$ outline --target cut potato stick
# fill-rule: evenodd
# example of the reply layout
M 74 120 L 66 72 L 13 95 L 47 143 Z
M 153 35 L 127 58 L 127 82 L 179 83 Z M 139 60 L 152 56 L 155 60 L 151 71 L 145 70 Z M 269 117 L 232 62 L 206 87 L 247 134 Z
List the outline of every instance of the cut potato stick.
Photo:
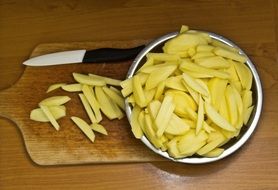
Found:
M 248 108 L 242 113 L 244 114 L 243 117 L 243 121 L 245 125 L 248 123 L 250 117 L 253 110 L 254 106 L 252 106 Z
M 109 88 L 105 86 L 104 85 L 103 90 L 116 104 L 123 110 L 125 110 L 125 107 L 124 98 L 113 90 L 112 90 Z
M 215 54 L 226 58 L 241 62 L 242 63 L 246 62 L 246 57 L 237 53 L 233 52 L 223 48 L 217 47 L 212 51 L 215 53 Z
M 35 121 L 44 122 L 49 122 L 49 120 L 48 118 L 44 113 L 41 108 L 36 108 L 38 109 L 33 109 L 30 114 L 30 119 Z M 53 106 L 49 107 L 49 109 L 53 116 L 55 120 L 57 120 L 65 116 L 66 116 L 66 110 L 65 106 Z
M 208 68 L 215 69 L 221 69 L 230 67 L 230 65 L 223 57 L 219 56 L 211 56 L 213 57 L 209 57 L 197 59 L 196 58 L 195 62 L 200 65 Z
M 108 134 L 105 128 L 101 125 L 97 123 L 94 123 L 90 125 L 90 126 L 92 130 L 100 133 L 104 135 L 108 135 Z
M 82 131 L 90 140 L 92 142 L 94 142 L 95 138 L 95 135 L 93 131 L 90 126 L 90 125 L 87 124 L 83 119 L 73 116 L 71 118 L 72 120 Z
M 182 76 L 181 74 L 180 76 L 176 76 L 167 78 L 165 82 L 165 86 L 168 88 L 170 88 L 178 90 L 187 92 L 188 91 L 184 85 L 183 86 L 182 79 L 183 81 Z
M 90 85 L 95 86 L 103 86 L 105 85 L 105 81 L 101 79 L 99 79 L 86 75 L 77 73 L 73 73 L 73 76 L 76 81 L 82 84 Z
M 130 122 L 131 126 L 131 129 L 135 137 L 135 138 L 140 139 L 141 139 L 142 135 L 143 137 L 143 132 L 138 121 L 138 118 L 141 111 L 141 110 L 142 109 L 137 106 L 135 106 L 132 110 Z
M 146 98 L 141 84 L 139 76 L 135 75 L 132 80 L 133 93 L 136 104 L 140 106 L 140 107 L 144 107 L 146 102 Z
M 209 152 L 205 154 L 203 154 L 203 156 L 211 158 L 220 156 L 224 151 L 224 149 L 222 148 L 216 148 L 214 149 Z
M 203 100 L 201 96 L 202 95 L 199 95 L 199 99 L 198 112 L 197 120 L 196 129 L 196 133 L 197 135 L 200 131 L 203 125 L 204 119 L 204 111 Z
M 122 96 L 122 95 L 119 89 L 116 88 L 112 86 L 108 87 L 119 95 Z
M 39 105 L 41 109 L 52 125 L 57 131 L 61 128 L 60 127 L 59 125 L 52 114 L 47 106 L 43 105 Z
M 90 105 L 94 112 L 96 119 L 97 122 L 100 122 L 102 120 L 102 116 L 100 110 L 100 106 L 97 100 L 96 99 L 93 89 L 91 88 L 87 85 L 83 85 L 82 90 L 82 91 L 84 94 Z
M 39 103 L 39 105 L 50 106 L 57 106 L 67 103 L 70 99 L 70 97 L 66 96 L 53 96 L 48 98 L 47 98 L 43 100 Z
M 93 74 L 90 73 L 89 76 L 91 76 L 91 77 L 105 81 L 106 84 L 117 86 L 120 86 L 121 81 L 116 79 L 114 79 L 107 77 L 97 75 Z
M 225 96 L 228 108 L 229 118 L 230 118 L 230 122 L 234 127 L 238 119 L 237 103 L 232 89 L 230 85 L 228 85 L 225 91 Z
M 78 92 L 82 91 L 82 84 L 78 83 L 74 84 L 71 84 L 63 85 L 61 88 L 66 91 L 71 92 Z
M 53 84 L 49 86 L 46 92 L 47 93 L 48 93 L 57 89 L 67 84 L 65 83 L 56 83 L 58 84 Z
M 84 107 L 86 112 L 92 123 L 93 123 L 97 122 L 96 118 L 88 101 L 84 94 L 80 93 L 79 96 L 82 103 Z
M 159 100 L 164 91 L 165 86 L 165 82 L 163 81 L 159 83 L 155 92 L 155 94 L 154 99 L 158 100 L 158 98 Z

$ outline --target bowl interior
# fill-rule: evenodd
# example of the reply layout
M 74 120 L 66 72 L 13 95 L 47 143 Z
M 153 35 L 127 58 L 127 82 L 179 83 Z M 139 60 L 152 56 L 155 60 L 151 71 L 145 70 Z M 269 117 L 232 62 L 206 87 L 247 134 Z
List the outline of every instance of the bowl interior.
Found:
M 244 55 L 247 56 L 247 60 L 246 64 L 250 69 L 253 75 L 252 90 L 253 102 L 254 108 L 252 112 L 249 120 L 246 126 L 243 126 L 241 130 L 239 135 L 235 138 L 231 139 L 228 143 L 222 146 L 225 150 L 220 156 L 213 158 L 206 158 L 197 156 L 193 156 L 179 159 L 175 159 L 169 156 L 168 152 L 164 152 L 155 148 L 145 136 L 142 137 L 142 142 L 156 153 L 168 159 L 179 162 L 185 163 L 198 164 L 212 162 L 223 158 L 231 154 L 241 147 L 250 137 L 256 127 L 261 113 L 262 107 L 262 97 L 263 99 L 261 83 L 258 74 L 254 65 L 248 56 L 235 44 L 231 41 L 217 34 L 209 32 L 205 32 L 210 35 L 210 37 L 214 39 L 222 42 L 232 47 L 239 49 L 239 52 Z M 166 42 L 170 39 L 175 37 L 179 32 L 174 32 L 161 37 L 155 40 L 148 45 L 135 59 L 128 72 L 127 77 L 128 78 L 132 77 L 141 66 L 145 63 L 146 59 L 146 54 L 150 52 L 159 53 L 163 52 L 162 48 Z M 126 100 L 126 108 L 127 116 L 130 122 L 131 106 Z

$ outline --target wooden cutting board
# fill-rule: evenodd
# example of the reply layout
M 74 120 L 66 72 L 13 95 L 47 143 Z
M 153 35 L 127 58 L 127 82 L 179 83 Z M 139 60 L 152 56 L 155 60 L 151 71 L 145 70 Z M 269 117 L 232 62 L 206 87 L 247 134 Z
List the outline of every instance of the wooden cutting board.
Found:
M 0 92 L 0 115 L 8 118 L 15 122 L 19 128 L 23 136 L 27 151 L 34 162 L 40 165 L 74 164 L 97 163 L 139 162 L 156 161 L 160 161 L 165 160 L 148 149 L 141 141 L 134 138 L 130 130 L 130 126 L 126 117 L 121 120 L 116 120 L 110 121 L 105 119 L 101 122 L 106 128 L 108 132 L 108 136 L 97 134 L 95 142 L 91 143 L 74 123 L 70 119 L 71 116 L 77 116 L 83 118 L 89 123 L 89 120 L 78 97 L 78 93 L 69 93 L 60 89 L 49 93 L 45 93 L 50 84 L 65 82 L 66 83 L 73 83 L 72 72 L 87 73 L 92 73 L 119 79 L 124 80 L 132 60 L 126 62 L 95 64 L 73 64 L 57 66 L 39 67 L 27 67 L 19 80 L 15 85 L 8 89 Z M 66 104 L 67 112 L 67 116 L 58 121 L 61 127 L 60 131 L 56 131 L 49 123 L 42 123 L 33 121 L 28 118 L 31 110 L 38 107 L 38 103 L 43 99 L 55 95 L 67 95 L 71 97 L 71 101 Z M 58 51 L 81 49 L 93 49 L 105 47 L 124 48 L 133 47 L 148 42 L 145 40 L 138 40 L 134 41 L 90 42 L 41 44 L 37 46 L 32 53 L 31 57 Z

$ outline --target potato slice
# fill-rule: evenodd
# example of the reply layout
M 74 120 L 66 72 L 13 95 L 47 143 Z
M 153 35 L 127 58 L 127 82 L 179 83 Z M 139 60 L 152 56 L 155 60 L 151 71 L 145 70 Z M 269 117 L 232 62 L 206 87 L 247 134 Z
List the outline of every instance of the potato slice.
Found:
M 190 126 L 184 121 L 175 114 L 172 114 L 172 116 L 167 127 L 166 126 L 165 132 L 166 134 L 175 135 L 182 135 L 186 133 L 190 128 Z
M 211 78 L 208 83 L 208 87 L 210 92 L 212 105 L 216 108 L 215 109 L 219 111 L 221 103 L 221 99 L 222 99 L 228 82 L 227 80 L 216 78 Z
M 182 25 L 180 31 L 180 33 L 184 33 L 188 31 L 189 29 L 189 27 L 185 25 Z
M 246 65 L 242 63 L 236 62 L 233 61 L 233 64 L 235 68 L 242 85 L 243 89 L 250 90 L 252 85 L 252 74 L 250 70 Z
M 173 89 L 187 92 L 188 91 L 184 85 L 183 86 L 182 79 L 183 81 L 182 76 L 181 74 L 180 76 L 176 76 L 170 77 L 165 80 L 165 87 Z
M 127 79 L 121 82 L 121 86 L 123 89 L 122 88 L 121 92 L 124 97 L 126 97 L 132 93 L 133 91 L 133 84 L 132 86 L 133 81 L 133 77 L 128 79 Z M 139 73 L 135 75 L 138 76 L 140 80 L 142 86 L 144 85 L 149 75 L 144 73 Z
M 154 62 L 178 62 L 180 58 L 179 56 L 175 54 L 159 53 L 148 53 L 147 56 L 148 58 L 152 58 Z M 140 72 L 143 72 L 143 70 L 140 70 Z
M 243 63 L 247 61 L 246 57 L 238 53 L 233 52 L 223 48 L 217 47 L 212 51 L 217 55 L 222 56 L 222 57 L 230 59 Z
M 104 92 L 123 110 L 125 110 L 125 107 L 124 98 L 120 95 L 114 91 L 109 88 L 105 86 L 103 87 L 102 87 Z
M 211 52 L 198 52 L 191 58 L 194 60 L 195 60 L 203 58 L 207 58 L 215 56 L 215 54 Z
M 224 79 L 228 79 L 230 76 L 229 74 L 223 71 L 212 69 L 210 69 L 188 61 L 184 61 L 184 59 L 180 65 L 179 69 L 182 71 L 186 72 L 187 71 L 192 71 L 198 73 L 200 73 L 213 76 L 216 77 Z
M 76 81 L 82 84 L 84 84 L 94 86 L 104 86 L 106 84 L 104 80 L 95 78 L 87 75 L 77 73 L 73 73 L 73 76 Z
M 143 134 L 143 132 L 138 121 L 138 118 L 141 111 L 142 111 L 140 107 L 136 106 L 134 107 L 133 108 L 131 114 L 130 125 L 131 123 L 131 129 L 135 138 L 140 139 L 142 138 Z
M 141 67 L 138 71 L 137 70 L 138 75 L 141 70 L 142 69 L 148 66 L 153 65 L 154 65 L 154 59 L 150 57 L 149 58 L 147 53 L 146 58 L 147 56 L 147 60 Z
M 82 84 L 78 83 L 74 84 L 68 84 L 61 87 L 63 90 L 70 92 L 78 92 L 82 91 Z
M 228 131 L 235 131 L 236 129 L 222 116 L 207 102 L 205 102 L 205 111 L 208 117 L 218 126 Z
M 165 96 L 165 97 L 160 107 L 159 111 L 155 120 L 155 124 L 157 128 L 158 129 L 156 135 L 158 136 L 156 137 L 161 137 L 163 134 L 172 116 L 175 106 L 172 101 L 172 97 L 170 96 Z
M 43 105 L 39 105 L 39 106 L 43 112 L 50 122 L 54 128 L 58 131 L 60 128 L 59 124 L 58 124 L 53 115 L 47 106 Z
M 211 158 L 220 156 L 224 151 L 224 149 L 222 148 L 216 148 L 214 149 L 209 152 L 205 154 L 203 154 L 203 156 Z
M 107 77 L 97 75 L 93 74 L 90 73 L 89 76 L 96 79 L 102 80 L 107 84 L 115 86 L 120 86 L 121 81 L 116 79 L 114 79 Z
M 244 90 L 246 91 L 243 91 L 242 96 L 243 104 L 244 108 L 247 108 L 251 106 L 252 104 L 252 91 L 248 90 Z
M 158 70 L 159 71 L 154 71 L 151 73 L 150 74 L 146 82 L 145 88 L 147 89 L 145 90 L 149 90 L 156 87 L 161 82 L 165 80 L 174 72 L 177 67 L 177 65 L 170 65 L 163 67 Z
M 204 120 L 204 111 L 203 100 L 201 96 L 199 94 L 199 98 L 198 113 L 197 119 L 196 130 L 196 134 L 198 134 L 202 128 Z
M 57 89 L 67 84 L 65 83 L 56 83 L 58 84 L 53 84 L 49 86 L 46 92 L 47 93 L 48 93 Z
M 132 80 L 133 81 L 132 85 L 133 89 L 133 93 L 136 104 L 140 106 L 140 107 L 144 107 L 146 103 L 146 99 L 145 94 L 142 87 L 139 76 L 135 75 Z
M 212 52 L 212 50 L 216 47 L 209 45 L 199 45 L 196 47 L 196 51 L 199 52 Z
M 70 99 L 70 97 L 66 96 L 53 96 L 48 98 L 47 98 L 43 100 L 39 103 L 39 105 L 50 106 L 57 106 L 67 103 Z
M 194 90 L 190 87 L 189 86 L 184 80 L 182 81 L 184 85 L 187 89 L 189 93 L 195 102 L 197 105 L 198 103 L 198 99 L 199 97 L 198 92 Z
M 104 135 L 108 135 L 107 130 L 101 125 L 97 123 L 94 123 L 90 125 L 90 126 L 92 130 L 100 133 Z
M 90 126 L 90 125 L 87 124 L 83 119 L 73 116 L 71 118 L 72 120 L 82 131 L 91 141 L 92 142 L 94 142 L 95 138 L 95 135 L 93 131 Z
M 35 121 L 44 122 L 49 122 L 49 120 L 44 113 L 41 108 L 36 108 L 38 109 L 33 109 L 30 114 L 30 119 Z M 66 110 L 65 106 L 53 106 L 49 107 L 49 109 L 53 116 L 55 120 L 57 120 L 65 116 L 66 116 Z
M 232 87 L 229 85 L 228 85 L 225 91 L 225 96 L 228 107 L 228 111 L 230 120 L 230 123 L 233 125 L 231 126 L 235 126 L 236 123 L 238 119 L 238 114 L 236 98 L 235 98 Z
M 161 102 L 157 100 L 153 100 L 155 101 L 150 102 L 147 108 L 150 115 L 153 121 L 155 121 L 156 118 L 159 110 L 161 106 Z
M 198 64 L 205 67 L 214 69 L 218 69 L 229 68 L 230 66 L 230 65 L 223 57 L 217 56 L 211 56 L 213 57 L 208 57 L 197 59 L 194 61 Z
M 89 103 L 87 99 L 84 94 L 80 93 L 79 96 L 84 108 L 85 108 L 85 110 L 92 123 L 96 123 L 97 121 L 95 116 Z
M 112 86 L 109 87 L 109 88 L 119 95 L 122 96 L 121 91 L 118 89 Z
M 168 152 L 170 156 L 176 158 L 181 158 L 185 156 L 181 154 L 180 153 L 178 149 L 177 144 L 179 140 L 179 137 L 177 137 L 173 138 L 170 142 L 167 143 Z
M 156 91 L 156 89 L 154 89 L 148 90 L 144 89 L 144 93 L 145 95 L 146 101 L 144 106 L 147 106 L 154 98 Z
M 217 138 L 209 142 L 204 146 L 197 151 L 198 156 L 199 155 L 203 155 L 206 154 L 211 151 L 218 147 L 220 143 L 221 144 L 225 139 L 226 138 L 222 135 Z
M 102 120 L 102 116 L 100 110 L 100 105 L 97 100 L 94 93 L 93 89 L 87 85 L 83 85 L 82 90 L 82 91 L 84 94 L 90 105 L 94 112 L 96 119 L 97 122 L 100 122 Z
M 112 100 L 106 95 L 101 87 L 97 87 L 96 85 L 95 90 L 95 92 L 97 100 L 99 103 L 101 111 L 111 120 L 117 118 L 118 118 L 117 112 L 115 106 L 116 106 Z
M 183 135 L 180 139 L 180 140 L 177 145 L 179 151 L 182 155 L 187 156 L 191 156 L 194 154 L 202 147 L 206 144 L 206 140 L 208 137 L 208 136 L 202 129 L 196 136 L 195 130 L 190 129 L 185 135 Z
M 224 49 L 226 49 L 233 52 L 238 53 L 239 52 L 238 49 L 232 47 L 217 40 L 213 39 L 212 38 L 211 43 L 214 47 L 220 47 Z
M 252 106 L 250 107 L 245 110 L 244 109 L 243 116 L 243 121 L 245 125 L 248 123 L 250 117 L 253 110 L 254 106 Z
M 157 88 L 155 92 L 154 99 L 156 100 L 160 99 L 160 98 L 164 91 L 165 85 L 165 81 L 163 81 L 159 83 Z
M 213 78 L 213 76 L 211 75 L 200 73 L 195 72 L 191 71 L 185 71 L 183 72 L 189 75 L 194 78 L 198 79 L 201 78 L 199 79 L 206 78 Z
M 183 73 L 183 75 L 182 75 L 184 80 L 188 86 L 197 92 L 207 97 L 208 96 L 209 96 L 208 92 L 197 82 L 196 83 L 195 79 L 185 73 Z

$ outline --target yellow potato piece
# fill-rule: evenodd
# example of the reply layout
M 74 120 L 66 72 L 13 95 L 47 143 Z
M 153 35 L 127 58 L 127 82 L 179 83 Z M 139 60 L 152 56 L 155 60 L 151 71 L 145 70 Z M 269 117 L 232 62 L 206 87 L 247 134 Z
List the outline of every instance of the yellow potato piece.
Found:
M 70 97 L 66 96 L 53 96 L 48 98 L 47 98 L 43 100 L 39 103 L 39 105 L 50 106 L 57 106 L 67 103 L 70 99 Z
M 119 89 L 116 88 L 112 86 L 109 87 L 109 88 L 119 95 L 122 96 L 122 95 Z
M 233 125 L 231 126 L 235 126 L 236 123 L 238 119 L 238 114 L 236 98 L 235 98 L 232 87 L 229 85 L 228 85 L 225 91 L 225 96 L 228 107 L 228 111 L 230 120 L 230 123 Z
M 208 57 L 197 59 L 194 61 L 198 64 L 205 67 L 213 69 L 218 69 L 229 68 L 230 66 L 230 65 L 223 57 L 217 56 L 211 56 L 213 57 Z
M 185 73 L 183 73 L 183 78 L 187 85 L 194 90 L 199 93 L 205 96 L 209 96 L 208 92 L 197 82 L 196 81 L 195 79 Z
M 228 121 L 230 121 L 230 117 L 227 103 L 225 96 L 221 98 L 220 101 L 219 114 L 223 117 Z
M 240 52 L 238 50 L 238 49 L 232 47 L 217 40 L 213 39 L 211 41 L 211 45 L 213 45 L 215 47 L 220 47 L 236 53 Z
M 184 71 L 184 73 L 185 73 L 196 79 L 197 79 L 201 78 L 199 79 L 206 78 L 210 78 L 214 77 L 211 75 L 200 73 L 195 72 L 191 71 Z
M 247 108 L 251 106 L 252 104 L 252 100 L 253 102 L 252 97 L 252 91 L 248 90 L 246 90 L 242 92 L 242 99 L 244 108 Z
M 118 118 L 118 116 L 116 110 L 116 106 L 112 100 L 106 95 L 101 87 L 95 87 L 95 94 L 98 102 L 100 106 L 101 111 L 111 120 L 117 118 Z
M 188 55 L 191 57 L 192 57 L 196 54 L 196 50 L 195 47 L 190 47 L 187 51 Z
M 146 82 L 145 88 L 147 89 L 145 90 L 149 90 L 153 88 L 157 87 L 157 85 L 161 82 L 165 80 L 174 72 L 177 67 L 176 65 L 170 65 L 163 67 L 158 70 L 160 71 L 154 71 L 151 73 L 150 74 Z
M 39 106 L 52 125 L 57 131 L 61 128 L 60 127 L 59 125 L 55 119 L 53 115 L 49 109 L 48 106 L 43 105 L 39 105 Z
M 89 76 L 96 79 L 102 80 L 107 84 L 115 86 L 120 86 L 121 81 L 116 79 L 114 79 L 107 77 L 97 75 L 93 74 L 90 73 Z
M 72 120 L 82 131 L 90 140 L 92 142 L 94 142 L 95 138 L 95 135 L 93 131 L 90 126 L 90 125 L 87 124 L 83 119 L 73 116 L 71 118 Z
M 222 148 L 216 148 L 207 153 L 203 155 L 203 156 L 211 158 L 220 156 L 224 151 L 224 149 Z
M 254 106 L 252 106 L 244 110 L 243 115 L 243 121 L 245 125 L 248 123 L 250 117 L 253 110 Z
M 233 91 L 234 96 L 236 101 L 237 110 L 238 114 L 238 120 L 236 126 L 237 129 L 241 128 L 243 123 L 243 102 L 241 97 L 240 94 L 235 87 L 231 86 Z
M 215 56 L 215 54 L 211 52 L 198 52 L 191 58 L 194 60 L 200 59 L 203 58 L 208 58 L 214 56 Z
M 158 136 L 156 137 L 161 137 L 163 134 L 172 116 L 175 106 L 173 103 L 172 98 L 171 96 L 165 96 L 165 97 L 161 105 L 156 118 L 155 120 L 155 124 L 157 128 L 158 129 L 156 135 Z
M 150 115 L 153 121 L 154 119 L 155 121 L 155 119 L 157 116 L 159 110 L 161 106 L 161 102 L 157 100 L 153 100 L 155 101 L 150 102 L 147 108 Z
M 202 129 L 196 136 L 195 130 L 190 129 L 185 135 L 183 135 L 180 139 L 180 140 L 177 145 L 179 151 L 182 155 L 187 156 L 191 156 L 194 154 L 202 147 L 206 144 L 206 140 L 208 137 L 208 136 Z
M 125 110 L 125 107 L 124 98 L 116 92 L 105 86 L 104 85 L 103 90 L 116 104 L 123 110 Z
M 140 106 L 140 107 L 144 107 L 146 103 L 146 99 L 145 94 L 142 87 L 139 76 L 136 75 L 134 76 L 132 81 L 133 81 L 132 85 L 133 89 L 133 93 L 136 104 Z
M 180 76 L 176 76 L 170 77 L 165 80 L 165 85 L 168 89 L 169 88 L 173 89 L 187 92 L 188 91 L 184 85 L 183 86 L 182 79 L 183 81 L 182 76 L 181 74 Z
M 198 111 L 197 119 L 196 130 L 196 134 L 198 134 L 202 128 L 204 120 L 204 105 L 203 100 L 201 96 L 199 96 L 199 100 Z
M 252 85 L 252 74 L 250 70 L 244 63 L 234 62 L 233 62 L 235 69 L 241 82 L 243 89 L 250 90 Z
M 218 126 L 228 131 L 235 131 L 235 128 L 222 116 L 215 110 L 216 109 L 212 107 L 209 103 L 205 102 L 205 111 L 207 115 L 209 118 L 210 119 Z
M 41 108 L 36 108 L 38 109 L 33 109 L 30 114 L 30 119 L 35 121 L 44 122 L 49 122 L 49 120 L 42 110 Z M 53 116 L 55 120 L 57 120 L 65 116 L 66 116 L 66 110 L 65 106 L 53 106 L 49 107 L 49 109 Z
M 139 139 L 142 138 L 143 134 L 143 132 L 138 121 L 138 118 L 141 111 L 142 111 L 140 107 L 136 106 L 134 107 L 133 108 L 131 114 L 130 125 L 131 123 L 131 129 L 135 138 Z
M 180 31 L 180 33 L 184 33 L 188 31 L 189 29 L 189 27 L 185 25 L 182 25 Z
M 166 134 L 175 135 L 182 135 L 186 133 L 190 128 L 190 126 L 184 121 L 179 117 L 177 115 L 173 114 L 172 115 L 172 116 L 169 122 L 167 128 L 166 126 L 165 132 Z
M 85 110 L 92 123 L 93 123 L 97 122 L 96 118 L 89 103 L 87 99 L 84 95 L 85 94 L 80 93 L 79 96 Z
M 128 79 L 127 79 L 123 81 L 120 83 L 122 88 L 124 88 L 121 91 L 122 95 L 125 97 L 126 97 L 132 93 L 133 91 L 133 84 L 132 86 L 133 77 Z M 138 76 L 140 80 L 142 86 L 144 85 L 149 75 L 144 73 L 139 73 L 135 75 Z
M 82 84 L 84 84 L 94 86 L 103 86 L 105 85 L 105 81 L 101 79 L 99 79 L 86 75 L 77 73 L 73 73 L 73 76 L 76 81 Z
M 154 98 L 155 97 L 156 89 L 154 89 L 148 90 L 144 89 L 144 93 L 145 95 L 146 101 L 144 106 L 147 106 Z
M 90 126 L 92 130 L 100 133 L 104 135 L 108 135 L 107 130 L 101 125 L 97 123 L 94 123 L 90 125 Z
M 221 100 L 222 99 L 228 82 L 227 80 L 216 78 L 211 78 L 208 83 L 208 87 L 210 92 L 212 105 L 214 106 L 216 110 L 220 110 Z
M 196 51 L 199 52 L 212 52 L 212 50 L 216 47 L 209 45 L 199 45 L 196 47 Z
M 142 69 L 146 67 L 152 65 L 154 65 L 154 59 L 150 57 L 149 58 L 147 53 L 146 58 L 147 56 L 147 60 L 141 67 L 137 72 L 138 74 L 141 70 Z
M 238 53 L 230 51 L 226 49 L 218 47 L 217 47 L 212 51 L 217 55 L 222 56 L 222 57 L 230 59 L 243 63 L 247 61 L 246 57 Z
M 160 98 L 164 91 L 165 87 L 165 82 L 163 81 L 159 83 L 155 92 L 154 99 L 156 100 L 160 99 Z
M 225 69 L 225 73 L 226 72 L 230 74 L 230 76 L 229 80 L 232 81 L 238 81 L 240 80 L 237 73 L 234 65 L 234 61 L 233 61 L 229 59 L 228 62 L 230 66 L 229 67 Z
M 100 105 L 97 100 L 94 93 L 93 89 L 87 85 L 83 85 L 82 90 L 82 91 L 89 103 L 94 112 L 96 119 L 97 122 L 100 122 L 102 120 L 102 116 L 100 110 Z
M 63 85 L 61 88 L 66 91 L 71 92 L 78 92 L 82 91 L 82 84 L 77 83 L 75 84 L 71 84 Z
M 171 157 L 176 158 L 181 158 L 185 156 L 181 154 L 180 153 L 178 149 L 177 144 L 179 139 L 180 138 L 176 137 L 174 138 L 169 142 L 167 144 L 168 152 Z
M 65 83 L 56 83 L 58 84 L 53 84 L 50 86 L 48 88 L 46 92 L 47 93 L 48 93 L 57 89 L 67 84 Z
M 199 155 L 203 155 L 206 154 L 219 146 L 225 139 L 226 138 L 222 135 L 219 135 L 218 137 L 214 139 L 209 142 L 204 146 L 197 151 L 198 156 Z M 212 132 L 211 134 L 213 134 Z
M 230 77 L 229 73 L 227 73 L 223 71 L 212 69 L 210 69 L 188 61 L 184 61 L 184 59 L 180 65 L 179 69 L 182 71 L 186 72 L 187 71 L 192 71 L 198 73 L 209 75 L 220 78 L 224 79 L 228 79 Z
M 180 58 L 179 56 L 175 54 L 159 53 L 148 53 L 147 56 L 148 58 L 152 58 L 154 61 L 155 62 L 178 62 Z M 139 71 L 143 72 L 142 70 Z

